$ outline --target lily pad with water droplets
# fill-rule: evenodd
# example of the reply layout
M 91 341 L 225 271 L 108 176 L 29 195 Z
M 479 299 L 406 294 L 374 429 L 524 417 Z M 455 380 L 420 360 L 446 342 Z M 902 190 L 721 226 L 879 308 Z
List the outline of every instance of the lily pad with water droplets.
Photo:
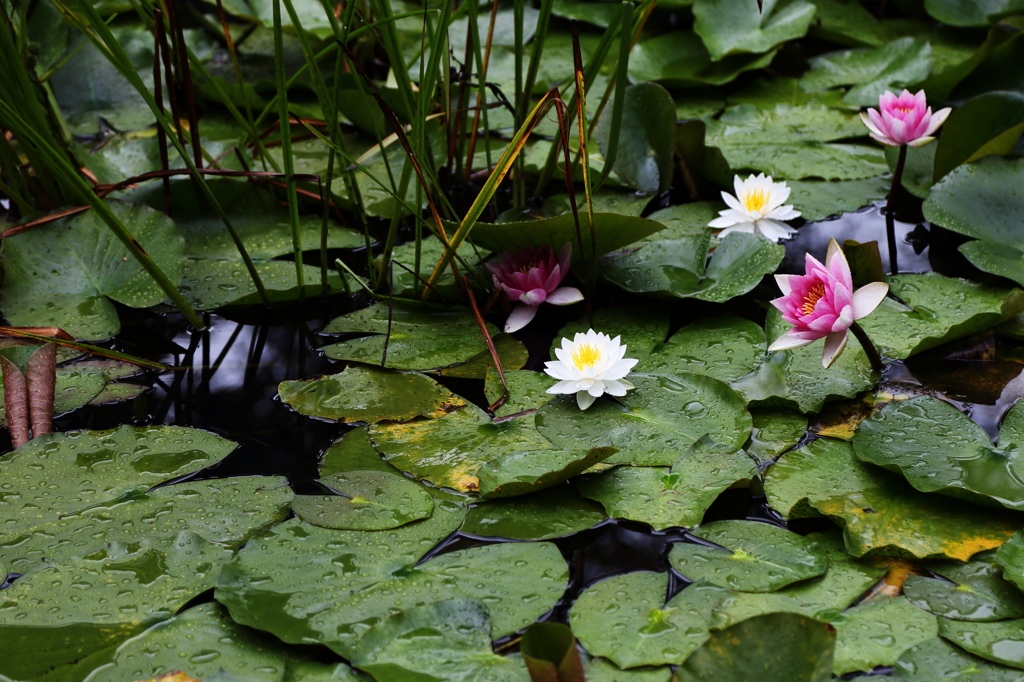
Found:
M 726 446 L 741 447 L 750 433 L 750 418 L 739 396 L 722 382 L 705 376 L 682 373 L 670 375 L 630 375 L 629 380 L 637 387 L 619 399 L 602 398 L 581 414 L 573 396 L 560 396 L 541 407 L 535 415 L 537 430 L 557 447 L 583 450 L 604 446 L 618 447 L 620 451 L 604 462 L 610 464 L 630 464 L 644 466 L 663 466 L 672 464 L 678 457 L 679 451 L 707 435 L 714 441 Z
M 805 0 L 783 3 L 767 0 L 758 7 L 758 12 L 751 12 L 743 0 L 696 0 L 693 9 L 695 20 L 694 29 L 701 37 L 713 59 L 718 60 L 730 54 L 767 52 L 781 43 L 805 36 L 815 14 L 815 6 Z
M 588 660 L 584 659 L 584 677 L 589 682 L 669 682 L 672 672 L 670 666 L 648 667 L 641 667 L 624 670 L 604 658 L 592 658 Z
M 996 503 L 1012 509 L 1024 510 L 1024 454 L 1020 454 L 1020 448 L 1024 448 L 1024 404 L 1015 405 L 1007 414 L 1002 425 L 998 442 L 993 445 L 986 432 L 968 417 L 947 403 L 928 396 L 919 397 L 891 404 L 862 421 L 852 440 L 854 451 L 860 459 L 902 473 L 916 489 L 989 504 Z
M 1024 668 L 1024 619 L 989 622 L 970 622 L 945 619 L 940 619 L 939 635 L 971 653 L 994 662 L 1020 669 Z
M 904 651 L 913 646 L 935 637 L 939 631 L 936 617 L 914 606 L 902 597 L 879 597 L 853 607 L 830 621 L 838 631 L 833 669 L 836 676 L 859 670 L 871 670 L 877 666 L 893 664 Z
M 805 436 L 807 429 L 807 417 L 788 410 L 759 408 L 751 410 L 753 426 L 750 444 L 746 447 L 746 451 L 761 462 L 773 460 L 794 446 Z
M 720 547 L 715 547 L 686 543 L 675 543 L 669 557 L 673 567 L 691 580 L 703 580 L 722 587 L 751 592 L 773 592 L 795 582 L 825 574 L 828 567 L 828 554 L 816 542 L 781 528 L 760 522 L 731 520 L 712 522 L 692 532 L 698 537 Z
M 433 509 L 433 501 L 429 494 L 416 483 L 398 474 L 378 471 L 355 470 L 330 475 L 319 479 L 319 483 L 335 491 L 336 495 L 296 495 L 292 503 L 292 509 L 298 517 L 311 524 L 327 528 L 361 530 L 382 530 L 396 527 L 429 516 Z
M 393 472 L 398 471 L 382 459 L 381 455 L 374 449 L 367 433 L 367 427 L 359 427 L 346 433 L 331 444 L 324 453 L 319 464 L 319 471 L 321 478 L 343 472 L 357 470 L 370 470 L 386 472 Z
M 920 643 L 906 650 L 893 665 L 892 678 L 912 682 L 941 682 L 945 680 L 983 679 L 987 682 L 1022 682 L 1024 675 L 1020 671 L 995 664 L 973 655 L 939 637 Z M 868 682 L 868 677 L 855 678 L 860 682 Z
M 764 358 L 766 345 L 764 332 L 757 323 L 731 315 L 698 320 L 685 325 L 666 342 L 658 347 L 648 360 L 643 363 L 644 371 L 660 373 L 687 372 L 706 375 L 725 382 L 737 380 L 755 370 Z
M 485 464 L 478 470 L 479 490 L 483 498 L 498 498 L 524 495 L 557 485 L 599 464 L 616 453 L 618 449 L 611 447 L 599 447 L 586 451 L 538 450 L 524 450 L 503 455 Z
M 713 608 L 728 592 L 716 587 L 699 583 L 689 586 L 666 603 L 668 576 L 664 573 L 629 573 L 604 580 L 586 589 L 575 602 L 570 613 L 570 626 L 582 645 L 592 654 L 608 658 L 622 669 L 648 665 L 680 664 L 709 638 L 709 621 Z
M 599 505 L 585 499 L 570 485 L 553 487 L 542 491 L 513 499 L 500 499 L 474 505 L 469 510 L 460 531 L 473 536 L 508 538 L 515 540 L 541 540 L 557 538 L 585 530 L 604 521 L 606 517 Z
M 469 679 L 484 679 L 490 682 L 528 682 L 530 675 L 521 659 L 496 655 L 491 648 L 491 625 L 486 604 L 473 600 L 449 600 L 430 603 L 401 611 L 376 624 L 363 635 L 352 655 L 353 665 L 372 674 L 376 682 L 407 682 L 423 678 L 428 669 L 430 679 L 457 682 Z
M 923 38 L 903 37 L 876 48 L 857 48 L 821 54 L 809 60 L 811 68 L 801 77 L 800 84 L 808 90 L 824 90 L 844 85 L 854 85 L 844 96 L 843 102 L 855 106 L 878 106 L 879 97 L 887 90 L 898 92 L 908 84 L 919 82 L 928 77 L 932 66 L 932 46 Z
M 255 284 L 240 258 L 216 259 L 187 257 L 185 261 L 184 271 L 179 289 L 187 301 L 197 310 L 209 310 L 222 307 L 262 303 Z M 275 303 L 295 300 L 303 296 L 312 297 L 322 294 L 321 268 L 303 265 L 303 288 L 298 287 L 295 263 L 286 261 L 254 261 L 254 266 L 271 302 Z M 328 293 L 341 293 L 346 290 L 338 272 L 328 271 Z M 349 289 L 358 287 L 350 281 Z
M 583 495 L 601 503 L 610 517 L 628 519 L 648 524 L 656 530 L 672 527 L 693 527 L 699 525 L 707 509 L 723 491 L 734 485 L 747 483 L 758 474 L 756 464 L 744 451 L 733 448 L 699 443 L 689 449 L 671 468 L 659 467 L 620 467 L 604 473 L 578 481 L 577 485 Z
M 911 603 L 936 615 L 956 620 L 977 621 L 989 621 L 1024 617 L 1024 595 L 1012 584 L 1003 578 L 997 567 L 985 561 L 975 561 L 965 564 L 952 563 L 944 564 L 931 564 L 927 569 L 937 577 L 909 575 L 903 587 L 903 592 Z
M 867 178 L 841 181 L 811 180 L 790 181 L 787 183 L 791 190 L 791 194 L 787 201 L 801 212 L 801 217 L 808 221 L 820 221 L 834 215 L 855 211 L 885 198 L 890 188 L 890 180 L 885 175 Z M 903 183 L 907 183 L 907 175 Z
M 1020 589 L 1024 591 L 1024 532 L 1019 531 L 1007 540 L 998 550 L 996 556 L 996 563 L 1002 567 L 1005 578 L 1014 584 Z
M 641 41 L 634 46 L 628 64 L 630 82 L 656 81 L 668 86 L 677 86 L 683 88 L 699 87 L 703 85 L 719 85 L 730 82 L 743 72 L 768 66 L 777 52 L 773 51 L 762 54 L 748 54 L 734 55 L 713 61 L 700 36 L 689 30 L 673 30 Z
M 404 422 L 420 416 L 436 418 L 465 405 L 464 401 L 425 376 L 418 373 L 403 373 L 370 366 L 352 366 L 340 373 L 306 381 L 283 381 L 279 386 L 280 399 L 300 413 L 315 417 L 343 422 L 361 422 L 374 423 L 386 420 Z

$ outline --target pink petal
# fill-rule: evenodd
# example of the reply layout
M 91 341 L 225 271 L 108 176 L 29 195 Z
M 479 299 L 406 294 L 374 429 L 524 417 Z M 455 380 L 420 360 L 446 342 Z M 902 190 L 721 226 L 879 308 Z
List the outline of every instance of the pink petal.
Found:
M 792 335 L 790 331 L 781 336 L 770 345 L 767 350 L 772 352 L 792 349 L 808 345 L 814 342 L 814 339 L 804 339 L 798 338 Z
M 858 289 L 854 292 L 851 298 L 851 303 L 854 319 L 860 319 L 867 316 L 877 308 L 887 295 L 889 288 L 889 284 L 882 282 L 873 282 Z
M 523 303 L 529 306 L 537 306 L 545 302 L 547 295 L 547 291 L 542 288 L 536 288 L 524 293 L 519 300 Z
M 537 311 L 537 307 L 532 305 L 524 304 L 520 304 L 514 308 L 506 321 L 504 329 L 505 333 L 511 333 L 519 330 L 526 326 L 535 316 Z
M 579 290 L 573 287 L 559 287 L 546 296 L 546 302 L 555 305 L 563 306 L 572 304 L 583 300 L 583 295 Z
M 835 332 L 830 334 L 825 337 L 825 342 L 823 350 L 822 361 L 823 366 L 827 369 L 831 366 L 846 347 L 849 332 L 845 331 Z

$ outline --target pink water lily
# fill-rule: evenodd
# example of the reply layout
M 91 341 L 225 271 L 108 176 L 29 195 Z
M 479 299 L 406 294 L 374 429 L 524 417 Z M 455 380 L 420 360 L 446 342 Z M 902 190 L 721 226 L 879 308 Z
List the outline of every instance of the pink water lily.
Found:
M 570 242 L 566 242 L 556 254 L 551 246 L 525 247 L 515 253 L 503 252 L 501 262 L 485 264 L 493 276 L 494 286 L 503 289 L 510 300 L 518 303 L 507 319 L 504 331 L 510 333 L 523 328 L 533 319 L 539 305 L 546 302 L 555 305 L 568 305 L 584 300 L 581 292 L 576 288 L 558 286 L 568 273 L 572 248 Z
M 822 360 L 823 366 L 828 368 L 845 348 L 851 326 L 875 310 L 888 293 L 888 283 L 874 282 L 853 291 L 852 275 L 847 261 L 837 242 L 833 238 L 829 243 L 824 266 L 810 254 L 806 255 L 805 275 L 776 275 L 777 282 L 784 295 L 770 302 L 782 313 L 783 320 L 795 326 L 771 344 L 769 351 L 789 350 L 807 345 L 821 338 L 825 338 Z
M 907 145 L 916 147 L 925 145 L 935 139 L 932 135 L 944 122 L 951 112 L 951 108 L 945 108 L 933 113 L 927 104 L 924 90 L 912 95 L 907 89 L 898 96 L 887 90 L 879 99 L 879 110 L 869 109 L 860 115 L 872 138 L 881 143 L 890 146 L 898 146 Z

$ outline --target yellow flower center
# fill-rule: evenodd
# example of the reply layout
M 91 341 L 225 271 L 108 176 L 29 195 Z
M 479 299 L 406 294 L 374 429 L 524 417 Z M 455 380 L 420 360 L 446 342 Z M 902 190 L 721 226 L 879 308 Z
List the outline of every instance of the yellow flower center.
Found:
M 825 295 L 825 288 L 824 284 L 819 282 L 812 287 L 806 296 L 803 304 L 800 310 L 803 315 L 809 315 L 813 313 L 816 303 Z
M 601 358 L 600 350 L 596 347 L 590 344 L 582 344 L 575 349 L 571 354 L 572 361 L 578 371 L 582 371 L 584 368 L 594 366 Z
M 745 196 L 744 203 L 745 207 L 748 212 L 757 212 L 761 211 L 767 202 L 768 198 L 767 194 L 761 189 L 756 189 Z
M 912 107 L 895 107 L 895 110 L 904 114 L 912 112 L 915 109 Z
M 519 270 L 519 272 L 524 274 L 528 274 L 530 270 L 537 268 L 539 264 L 536 262 L 532 262 L 522 266 Z

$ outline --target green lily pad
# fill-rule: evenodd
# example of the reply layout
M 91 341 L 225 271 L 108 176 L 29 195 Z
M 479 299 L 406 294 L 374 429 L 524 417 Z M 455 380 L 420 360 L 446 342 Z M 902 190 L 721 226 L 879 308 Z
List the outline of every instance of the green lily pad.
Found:
M 1024 130 L 1024 93 L 1008 91 L 985 92 L 968 100 L 954 111 L 944 125 L 944 133 L 935 147 L 934 178 L 939 179 L 958 166 L 991 155 L 1005 156 L 1013 151 Z
M 172 671 L 184 669 L 190 677 L 207 680 L 220 673 L 225 673 L 237 679 L 258 682 L 282 682 L 301 670 L 317 668 L 322 677 L 333 680 L 356 680 L 359 675 L 343 663 L 318 663 L 313 657 L 307 658 L 286 647 L 273 637 L 233 623 L 225 608 L 215 602 L 197 606 L 156 625 L 118 648 L 111 663 L 96 669 L 87 678 L 88 682 L 122 682 L 128 679 L 151 679 Z
M 832 623 L 838 631 L 833 667 L 833 674 L 840 675 L 859 670 L 871 670 L 877 666 L 894 664 L 901 654 L 912 646 L 933 638 L 938 634 L 938 625 L 936 617 L 914 606 L 903 597 L 879 597 L 848 610 L 833 619 Z
M 491 648 L 491 627 L 486 606 L 479 600 L 446 600 L 410 608 L 390 616 L 370 628 L 362 637 L 352 655 L 352 664 L 370 673 L 379 682 L 404 682 L 422 678 L 428 669 L 431 679 L 458 682 L 469 679 L 484 679 L 496 682 L 527 682 L 530 678 L 523 661 L 494 654 Z
M 504 370 L 503 372 L 508 391 L 508 396 L 504 404 L 494 412 L 496 417 L 505 417 L 536 409 L 553 398 L 547 391 L 557 380 L 542 372 L 527 370 Z M 505 391 L 495 369 L 491 367 L 486 371 L 484 391 L 487 400 L 492 404 L 501 398 Z
M 568 575 L 566 564 L 557 548 L 549 543 L 510 543 L 485 546 L 443 554 L 421 564 L 416 563 L 444 537 L 457 528 L 463 517 L 462 505 L 448 501 L 436 501 L 433 516 L 395 529 L 372 532 L 323 529 L 294 519 L 277 526 L 259 542 L 248 544 L 222 572 L 215 596 L 229 608 L 234 621 L 267 630 L 289 643 L 323 643 L 343 656 L 351 657 L 362 634 L 397 610 L 446 599 L 480 599 L 489 605 L 495 637 L 508 634 L 529 624 L 552 607 L 564 591 Z
M 923 207 L 925 218 L 952 231 L 974 238 L 1024 249 L 1024 236 L 1021 231 L 1024 220 L 1024 208 L 1021 203 L 1021 187 L 1024 182 L 1024 159 L 1009 160 L 998 157 L 989 157 L 976 162 L 959 166 L 935 184 Z
M 478 471 L 485 464 L 506 455 L 526 450 L 551 450 L 553 445 L 538 432 L 529 416 L 496 423 L 476 406 L 469 405 L 437 419 L 399 424 L 378 424 L 370 428 L 369 434 L 374 446 L 390 464 L 418 479 L 426 480 L 435 485 L 462 491 L 479 491 Z M 602 444 L 579 448 L 583 453 Z M 555 448 L 573 449 L 569 446 L 556 443 Z
M 16 326 L 58 326 L 76 338 L 103 339 L 119 333 L 120 323 L 113 301 L 135 308 L 154 306 L 164 300 L 165 293 L 95 212 L 91 210 L 3 240 L 0 262 L 6 275 L 0 293 L 0 307 L 9 323 Z M 173 221 L 164 214 L 144 206 L 111 200 L 108 207 L 147 252 L 171 282 L 177 283 L 182 278 L 184 263 L 184 242 Z
M 357 470 L 369 470 L 387 472 L 393 472 L 398 471 L 382 459 L 381 455 L 375 450 L 369 438 L 367 427 L 359 427 L 348 432 L 331 444 L 324 453 L 319 464 L 319 472 L 321 477 L 326 477 L 338 473 Z
M 772 592 L 795 582 L 825 574 L 828 567 L 828 554 L 813 541 L 776 526 L 751 521 L 718 521 L 706 525 L 692 532 L 699 538 L 717 544 L 720 548 L 687 543 L 675 543 L 669 557 L 674 568 L 690 579 L 703 580 L 728 588 L 752 592 Z
M 831 679 L 836 633 L 827 625 L 797 614 L 777 613 L 752 618 L 713 634 L 677 671 L 679 682 L 738 679 L 757 679 L 763 682 L 791 682 L 796 679 L 811 682 L 826 682 Z
M 750 418 L 739 396 L 723 383 L 706 376 L 682 373 L 670 375 L 630 375 L 629 380 L 637 387 L 618 400 L 600 399 L 583 414 L 576 405 L 574 396 L 560 396 L 541 407 L 535 415 L 537 431 L 558 448 L 581 450 L 604 446 L 617 447 L 621 451 L 604 461 L 609 464 L 631 464 L 645 466 L 662 466 L 674 463 L 679 449 L 687 447 L 706 435 L 724 446 L 741 447 L 750 434 Z
M 468 240 L 479 247 L 493 251 L 516 251 L 525 247 L 549 246 L 556 250 L 568 242 L 573 244 L 573 258 L 576 263 L 581 257 L 577 239 L 576 223 L 571 214 L 564 214 L 551 218 L 522 222 L 496 223 L 477 223 L 472 229 Z M 585 209 L 581 207 L 579 214 L 580 228 L 584 237 L 585 254 L 589 258 L 614 251 L 626 245 L 653 234 L 664 228 L 661 224 L 649 219 L 614 213 L 593 213 L 595 249 L 592 255 L 589 219 Z
M 670 666 L 650 667 L 640 667 L 627 670 L 623 670 L 604 658 L 593 658 L 584 662 L 584 677 L 589 682 L 669 682 L 672 672 Z
M 730 233 L 717 247 L 708 260 L 709 232 L 683 239 L 651 241 L 636 249 L 604 260 L 600 267 L 603 277 L 628 292 L 654 294 L 663 297 L 695 298 L 708 301 L 723 302 L 751 291 L 766 274 L 773 272 L 780 262 L 785 252 L 784 248 L 758 235 L 743 233 Z
M 710 231 L 708 223 L 719 216 L 719 211 L 727 207 L 721 201 L 697 201 L 657 210 L 648 217 L 665 225 L 665 229 L 653 237 L 645 238 L 643 242 L 663 240 L 672 240 L 688 238 Z
M 772 507 L 789 517 L 804 504 L 843 523 L 847 551 L 858 558 L 867 553 L 925 558 L 947 558 L 965 562 L 978 552 L 1001 546 L 1019 527 L 1021 522 L 1019 516 L 1007 510 L 995 510 L 940 496 L 918 492 L 901 477 L 860 461 L 854 455 L 852 446 L 845 442 L 821 439 L 787 453 L 765 475 L 765 491 Z
M 804 180 L 789 181 L 787 184 L 791 190 L 789 201 L 800 211 L 803 218 L 809 221 L 820 221 L 830 216 L 851 212 L 885 198 L 889 190 L 890 180 L 884 177 L 873 177 L 862 179 L 838 181 Z M 908 180 L 909 168 L 905 169 L 904 186 Z
M 586 451 L 542 450 L 528 450 L 509 453 L 484 464 L 477 472 L 481 497 L 487 499 L 524 495 L 557 485 L 593 467 L 617 452 L 615 447 L 599 447 Z
M 807 432 L 807 419 L 802 415 L 788 410 L 768 409 L 753 409 L 751 413 L 753 424 L 750 444 L 746 448 L 747 452 L 762 462 L 774 459 L 797 444 Z
M 517 370 L 522 368 L 528 361 L 529 353 L 526 347 L 512 335 L 502 333 L 492 337 L 495 348 L 504 371 Z M 475 379 L 485 379 L 487 375 L 495 370 L 494 362 L 489 350 L 485 350 L 463 363 L 440 368 L 437 372 L 442 376 Z
M 932 46 L 922 38 L 903 37 L 876 48 L 843 50 L 820 55 L 808 60 L 812 68 L 801 77 L 800 84 L 808 90 L 826 90 L 837 86 L 854 85 L 844 96 L 844 102 L 856 106 L 878 106 L 879 97 L 887 90 L 898 92 L 908 85 L 919 82 L 928 77 L 932 67 Z
M 460 531 L 466 534 L 485 537 L 499 537 L 517 540 L 542 540 L 560 537 L 585 530 L 604 521 L 606 517 L 599 505 L 583 498 L 570 486 L 557 486 L 512 500 L 502 499 L 479 503 L 470 508 Z
M 905 651 L 893 665 L 893 677 L 910 682 L 939 682 L 973 677 L 991 682 L 1020 682 L 1024 677 L 1018 670 L 997 665 L 968 653 L 940 638 L 934 638 L 916 645 Z M 866 678 L 857 678 L 865 682 Z
M 436 418 L 465 405 L 464 401 L 425 376 L 418 373 L 402 373 L 375 367 L 352 366 L 340 373 L 306 381 L 283 381 L 279 386 L 280 399 L 302 414 L 324 419 L 332 419 L 342 422 L 360 422 L 375 423 L 386 420 L 404 422 L 419 416 Z
M 414 482 L 398 474 L 375 471 L 354 470 L 330 475 L 318 480 L 321 484 L 337 492 L 337 495 L 296 495 L 292 503 L 292 509 L 298 517 L 310 524 L 327 528 L 361 530 L 380 530 L 397 527 L 416 520 L 428 517 L 433 509 L 433 501 L 429 494 Z
M 578 481 L 577 485 L 584 496 L 601 503 L 610 518 L 623 518 L 646 523 L 656 530 L 672 527 L 694 527 L 700 524 L 705 513 L 720 493 L 734 485 L 748 482 L 757 475 L 756 463 L 741 450 L 699 443 L 687 451 L 671 468 L 659 467 L 620 467 L 593 477 Z
M 936 19 L 951 26 L 979 27 L 985 27 L 1001 17 L 1020 12 L 1024 9 L 1024 4 L 1019 0 L 980 0 L 970 3 L 961 3 L 954 0 L 925 0 L 924 5 L 929 14 Z
M 1018 463 L 1018 443 L 1024 444 L 1024 404 L 1012 407 L 1004 422 L 995 447 L 984 430 L 952 405 L 926 395 L 888 405 L 862 422 L 853 438 L 854 451 L 860 459 L 902 473 L 914 487 L 925 492 L 936 492 L 977 502 L 1000 504 L 1011 509 L 1024 510 L 1024 462 Z
M 389 326 L 389 306 L 385 301 L 335 319 L 326 326 L 323 334 L 364 334 L 365 336 L 328 345 L 322 349 L 326 356 L 333 359 L 359 362 L 402 370 L 439 368 L 466 361 L 487 350 L 475 319 L 471 313 L 444 307 L 395 302 L 392 307 Z M 497 335 L 497 329 L 488 323 L 488 329 L 492 336 Z M 387 344 L 387 361 L 382 364 L 382 356 Z
M 698 320 L 685 325 L 655 351 L 643 364 L 643 371 L 668 373 L 687 372 L 709 376 L 724 382 L 729 382 L 740 378 L 755 370 L 764 358 L 766 345 L 764 332 L 758 324 L 732 315 L 726 315 Z
M 767 406 L 794 406 L 804 413 L 818 412 L 827 401 L 839 398 L 852 398 L 875 383 L 875 375 L 866 356 L 856 340 L 851 339 L 846 349 L 828 370 L 823 370 L 821 361 L 822 343 L 815 343 L 805 347 L 772 353 L 760 366 L 754 374 L 733 382 L 731 386 L 748 401 Z M 766 339 L 772 343 L 791 327 L 774 308 L 768 311 L 765 325 Z
M 957 248 L 971 263 L 981 271 L 1009 279 L 1024 287 L 1024 251 L 1015 246 L 996 242 L 978 240 L 962 244 Z
M 817 9 L 809 34 L 838 44 L 874 46 L 881 44 L 882 23 L 866 8 L 855 0 L 811 0 Z
M 1016 668 L 1024 668 L 1024 619 L 992 622 L 971 622 L 939 619 L 939 635 L 969 652 L 985 659 Z
M 996 556 L 996 560 L 1003 570 L 1004 577 L 1024 591 L 1024 532 L 1017 532 L 998 549 Z
M 240 258 L 216 259 L 187 257 L 185 261 L 184 271 L 179 289 L 190 305 L 199 310 L 261 303 L 255 284 Z M 320 267 L 303 265 L 304 284 L 300 291 L 297 280 L 295 263 L 285 261 L 254 261 L 254 265 L 271 303 L 295 300 L 303 296 L 311 297 L 319 295 L 323 292 Z M 340 293 L 346 291 L 338 272 L 328 271 L 328 293 Z M 350 283 L 350 289 L 356 287 L 355 283 Z
M 623 117 L 630 124 L 621 126 L 613 169 L 624 183 L 641 193 L 652 194 L 668 189 L 672 181 L 674 170 L 673 154 L 676 129 L 675 104 L 670 93 L 662 86 L 653 82 L 644 82 L 628 86 L 623 93 Z M 605 159 L 609 154 L 609 140 L 611 124 L 611 107 L 602 117 L 594 134 Z
M 628 66 L 628 74 L 631 82 L 657 81 L 670 86 L 685 87 L 696 87 L 706 85 L 720 85 L 730 82 L 743 72 L 768 66 L 775 55 L 774 51 L 757 55 L 746 54 L 729 56 L 714 62 L 699 35 L 690 30 L 673 30 L 642 41 L 636 44 L 631 53 Z
M 793 0 L 789 2 L 779 2 L 767 0 L 754 12 L 741 0 L 695 0 L 693 8 L 695 19 L 694 30 L 701 37 L 714 61 L 729 55 L 744 53 L 765 53 L 784 42 L 805 36 L 815 13 L 815 6 L 804 0 Z
M 599 582 L 583 592 L 573 605 L 570 614 L 570 624 L 574 633 L 588 652 L 608 658 L 622 669 L 646 665 L 680 664 L 709 638 L 708 622 L 715 604 L 726 592 L 719 588 L 699 583 L 689 586 L 666 603 L 668 576 L 664 573 L 628 573 Z
M 425 282 L 429 281 L 430 275 L 445 251 L 445 247 L 437 237 L 429 236 L 420 241 L 420 257 L 419 270 L 416 269 L 416 241 L 410 241 L 393 248 L 391 256 L 393 264 L 389 277 L 394 297 L 416 299 L 425 287 Z M 461 283 L 456 283 L 450 268 L 446 268 L 439 281 L 432 286 L 433 291 L 449 300 L 457 300 L 461 295 Z M 479 262 L 471 249 L 464 245 L 457 253 L 469 263 L 475 265 Z M 383 261 L 379 258 L 374 261 L 377 268 L 384 268 Z
M 977 621 L 989 621 L 1024 617 L 1024 595 L 1012 584 L 1003 578 L 1001 572 L 991 564 L 980 560 L 965 564 L 930 565 L 929 570 L 940 578 L 909 575 L 903 587 L 903 592 L 911 603 L 936 615 L 956 620 Z

